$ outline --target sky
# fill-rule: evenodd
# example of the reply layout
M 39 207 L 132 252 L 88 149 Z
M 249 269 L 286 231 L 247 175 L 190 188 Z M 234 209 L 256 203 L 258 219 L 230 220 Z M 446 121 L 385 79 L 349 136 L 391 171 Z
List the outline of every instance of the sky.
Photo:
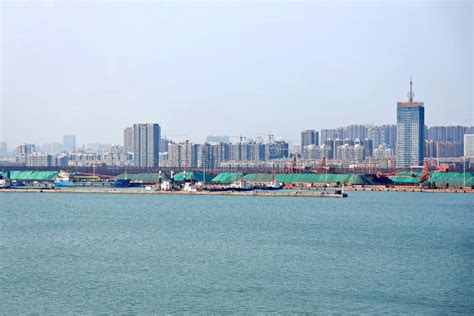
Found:
M 64 134 L 75 134 L 79 143 L 123 143 L 123 128 L 136 123 L 160 123 L 163 134 L 173 139 L 202 142 L 207 135 L 247 136 L 253 138 L 270 133 L 298 143 L 301 130 L 331 128 L 353 124 L 394 124 L 396 120 L 396 102 L 407 100 L 410 76 L 414 79 L 415 100 L 425 102 L 425 120 L 427 125 L 474 125 L 473 73 L 474 5 L 472 1 L 334 1 L 242 2 L 76 1 L 0 1 L 0 139 L 8 143 L 9 148 L 25 142 L 38 144 L 60 142 Z

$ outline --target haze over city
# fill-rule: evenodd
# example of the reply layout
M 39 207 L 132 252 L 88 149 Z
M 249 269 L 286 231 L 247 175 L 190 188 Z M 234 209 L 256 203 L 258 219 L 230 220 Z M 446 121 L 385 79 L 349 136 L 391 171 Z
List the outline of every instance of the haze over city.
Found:
M 303 128 L 317 129 L 364 123 L 395 124 L 396 101 L 405 101 L 411 75 L 414 81 L 415 100 L 425 101 L 427 125 L 473 125 L 473 2 L 350 2 L 250 3 L 66 2 L 22 2 L 4 1 L 1 5 L 1 139 L 12 147 L 20 143 L 61 142 L 63 134 L 76 134 L 79 142 L 122 143 L 122 129 L 136 122 L 159 122 L 163 134 L 179 140 L 186 139 L 202 142 L 207 135 L 244 135 L 253 137 L 270 132 L 297 143 Z

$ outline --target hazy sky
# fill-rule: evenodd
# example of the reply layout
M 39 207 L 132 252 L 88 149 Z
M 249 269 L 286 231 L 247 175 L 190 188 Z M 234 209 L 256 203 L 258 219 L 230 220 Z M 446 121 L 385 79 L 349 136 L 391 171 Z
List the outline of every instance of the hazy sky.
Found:
M 298 142 L 301 129 L 320 129 L 360 123 L 395 123 L 396 102 L 406 100 L 410 75 L 414 78 L 415 100 L 425 101 L 427 125 L 473 125 L 474 21 L 474 6 L 472 1 L 456 2 L 403 1 L 371 2 L 218 2 L 196 3 L 191 2 L 79 1 L 18 2 L 1 1 L 1 138 L 11 147 L 22 142 L 36 143 L 61 142 L 63 134 L 76 134 L 78 142 L 122 143 L 122 129 L 135 122 L 159 122 L 163 133 L 177 139 L 187 138 L 200 142 L 209 134 L 258 136 L 269 132 Z

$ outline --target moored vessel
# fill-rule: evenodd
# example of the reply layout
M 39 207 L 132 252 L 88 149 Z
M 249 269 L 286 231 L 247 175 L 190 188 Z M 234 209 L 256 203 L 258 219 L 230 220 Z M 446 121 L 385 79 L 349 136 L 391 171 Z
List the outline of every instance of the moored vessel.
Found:
M 131 180 L 129 179 L 118 179 L 114 181 L 110 184 L 114 187 L 129 187 L 130 185 Z
M 2 178 L 4 177 L 0 178 L 0 189 L 10 188 L 9 187 L 11 186 L 11 182 L 10 179 L 6 178 Z
M 64 171 L 60 171 L 54 182 L 54 185 L 59 187 L 63 187 L 72 186 L 74 185 L 73 181 L 70 180 L 70 174 Z

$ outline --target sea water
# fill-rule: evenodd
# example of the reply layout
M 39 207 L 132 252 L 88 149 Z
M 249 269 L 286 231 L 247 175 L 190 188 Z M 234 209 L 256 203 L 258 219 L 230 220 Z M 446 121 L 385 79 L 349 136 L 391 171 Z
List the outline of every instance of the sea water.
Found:
M 0 193 L 0 314 L 32 313 L 45 314 L 94 314 L 229 313 L 395 313 L 428 314 L 474 313 L 474 194 L 456 193 L 349 192 L 348 199 L 291 197 L 207 196 L 67 193 Z

